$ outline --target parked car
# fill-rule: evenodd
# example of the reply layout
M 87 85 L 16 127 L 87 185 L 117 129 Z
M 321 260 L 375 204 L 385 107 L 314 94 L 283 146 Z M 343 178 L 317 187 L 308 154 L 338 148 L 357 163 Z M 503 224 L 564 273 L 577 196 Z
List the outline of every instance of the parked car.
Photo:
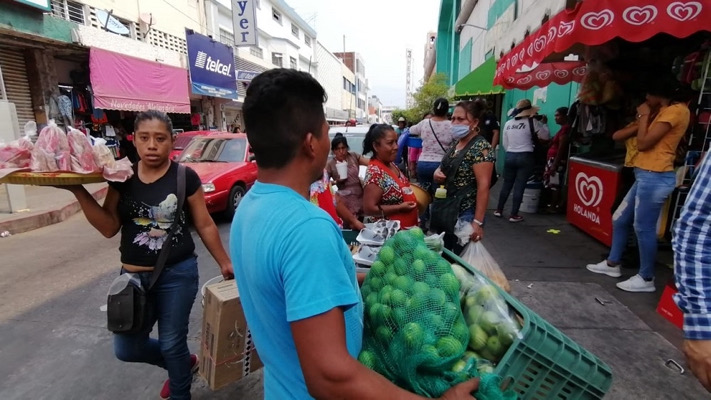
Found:
M 185 164 L 194 170 L 199 176 L 201 180 L 208 211 L 212 213 L 223 212 L 226 216 L 231 218 L 246 192 L 252 187 L 257 178 L 257 164 L 250 159 L 249 143 L 245 134 L 221 133 L 210 133 L 209 135 L 195 136 L 183 151 L 178 161 Z
M 204 131 L 189 131 L 187 132 L 181 132 L 177 133 L 174 143 L 173 148 L 170 155 L 171 160 L 177 161 L 180 155 L 185 148 L 191 141 L 194 137 L 198 136 L 202 136 L 210 134 L 221 133 L 225 133 L 227 132 Z

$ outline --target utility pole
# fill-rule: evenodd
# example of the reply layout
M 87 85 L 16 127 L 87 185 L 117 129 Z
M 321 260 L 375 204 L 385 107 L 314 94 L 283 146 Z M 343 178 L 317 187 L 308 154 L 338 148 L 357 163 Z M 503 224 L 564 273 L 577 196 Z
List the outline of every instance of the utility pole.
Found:
M 412 50 L 408 48 L 406 51 L 406 106 L 409 110 L 413 105 L 412 86 Z

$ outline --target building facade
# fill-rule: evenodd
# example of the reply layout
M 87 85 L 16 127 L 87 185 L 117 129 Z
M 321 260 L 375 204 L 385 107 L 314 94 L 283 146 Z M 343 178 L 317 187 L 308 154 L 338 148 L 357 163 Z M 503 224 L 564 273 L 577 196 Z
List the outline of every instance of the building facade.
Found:
M 355 76 L 354 80 L 356 97 L 355 102 L 355 117 L 359 123 L 364 123 L 367 121 L 368 111 L 368 97 L 369 89 L 364 60 L 360 53 L 354 52 L 336 52 L 335 55 L 343 60 L 344 64 L 353 72 Z
M 375 95 L 368 98 L 368 108 L 369 112 L 368 117 L 368 123 L 372 124 L 373 123 L 382 123 L 384 122 L 382 114 L 383 114 L 383 105 L 379 98 Z

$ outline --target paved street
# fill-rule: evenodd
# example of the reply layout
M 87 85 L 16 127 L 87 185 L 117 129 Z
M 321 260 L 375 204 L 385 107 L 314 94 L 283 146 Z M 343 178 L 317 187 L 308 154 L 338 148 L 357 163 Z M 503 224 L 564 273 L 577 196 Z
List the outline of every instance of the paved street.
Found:
M 0 305 L 0 375 L 8 377 L 0 385 L 0 399 L 155 399 L 167 373 L 154 367 L 121 363 L 113 358 L 110 333 L 105 329 L 105 317 L 100 308 L 105 302 L 105 293 L 118 265 L 118 239 L 102 239 L 88 224 L 80 213 L 62 223 L 0 240 L 0 254 L 3 260 L 0 275 L 2 294 Z M 626 294 L 614 288 L 615 279 L 593 275 L 584 270 L 585 262 L 599 260 L 606 249 L 568 224 L 561 216 L 527 216 L 527 222 L 513 224 L 492 217 L 487 220 L 485 245 L 501 264 L 512 283 L 514 296 L 608 363 L 613 370 L 615 381 L 606 399 L 683 399 L 696 400 L 710 397 L 689 373 L 682 375 L 664 366 L 666 359 L 684 360 L 678 349 L 682 332 L 654 312 L 659 294 Z M 262 376 L 260 372 L 213 394 L 197 376 L 192 393 L 195 399 L 262 399 Z M 200 259 L 201 283 L 217 275 L 217 268 L 196 237 Z M 196 300 L 191 320 L 190 347 L 197 352 L 201 321 L 201 304 Z M 661 286 L 670 272 L 660 265 L 657 285 Z M 219 221 L 220 232 L 226 242 L 229 227 L 228 222 Z M 595 296 L 610 301 L 605 307 L 597 303 Z M 546 233 L 551 228 L 560 229 L 560 235 Z M 669 259 L 667 251 L 660 254 L 660 260 Z

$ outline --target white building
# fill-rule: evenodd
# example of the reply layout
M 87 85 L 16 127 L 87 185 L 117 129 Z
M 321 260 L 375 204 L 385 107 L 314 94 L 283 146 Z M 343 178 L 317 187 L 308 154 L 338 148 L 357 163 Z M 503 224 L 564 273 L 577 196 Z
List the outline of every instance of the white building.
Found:
M 382 113 L 383 105 L 379 98 L 373 94 L 368 100 L 368 111 L 369 109 L 368 118 L 368 123 L 383 123 Z
M 356 105 L 357 105 L 356 98 L 356 86 L 355 81 L 356 77 L 353 71 L 344 64 L 342 64 L 342 88 L 341 105 L 342 109 L 348 111 L 348 118 L 357 118 Z
M 343 72 L 344 66 L 341 60 L 323 46 L 322 42 L 316 42 L 316 58 L 317 62 L 316 75 L 317 79 L 326 91 L 328 99 L 324 106 L 326 117 L 329 123 L 344 124 L 349 117 L 348 108 L 343 107 L 342 99 L 344 88 Z M 349 98 L 352 95 L 348 94 Z

